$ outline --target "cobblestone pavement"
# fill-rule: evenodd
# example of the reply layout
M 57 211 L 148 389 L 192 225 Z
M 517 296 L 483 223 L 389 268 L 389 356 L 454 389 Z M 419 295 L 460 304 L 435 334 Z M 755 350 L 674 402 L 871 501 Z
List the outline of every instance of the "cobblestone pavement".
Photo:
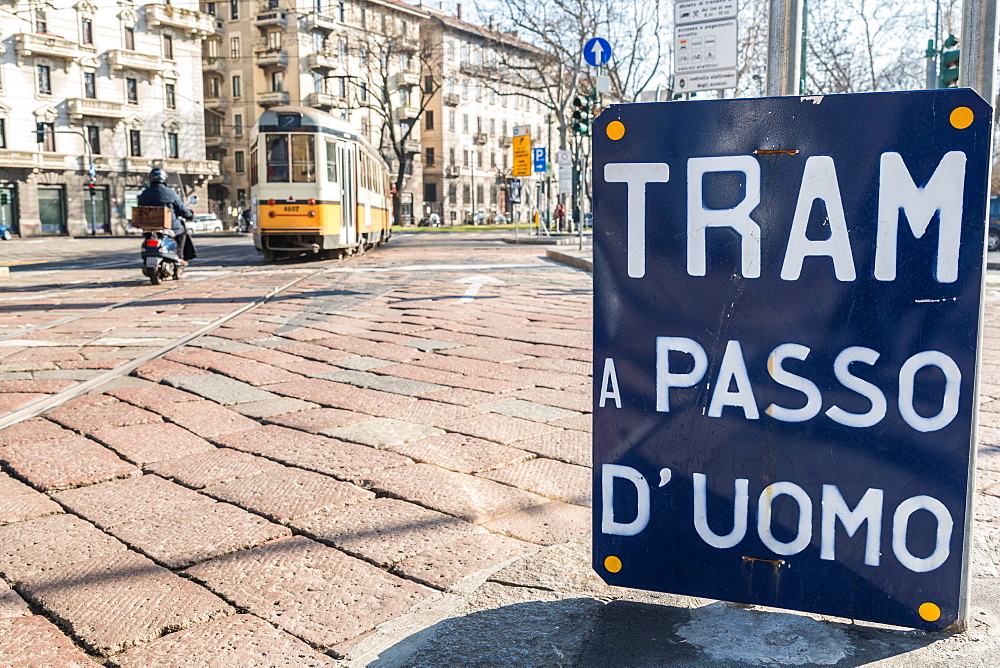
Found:
M 429 235 L 411 235 L 354 261 L 203 270 L 179 286 L 140 286 L 135 276 L 116 275 L 96 288 L 59 287 L 41 272 L 17 274 L 5 285 L 0 310 L 0 417 L 51 400 L 48 410 L 0 430 L 0 665 L 108 666 L 783 665 L 913 665 L 996 665 L 996 594 L 1000 531 L 1000 335 L 990 329 L 1000 313 L 1000 283 L 988 290 L 972 624 L 968 633 L 945 637 L 820 621 L 814 616 L 764 613 L 707 601 L 607 588 L 589 570 L 591 275 L 547 260 L 541 248 L 511 247 L 475 234 L 450 247 L 436 246 Z M 748 624 L 732 659 L 704 651 L 729 630 Z M 104 383 L 105 375 L 155 351 L 163 353 Z M 761 649 L 747 640 L 765 619 L 773 625 Z M 173 349 L 171 342 L 215 323 L 213 330 Z M 138 296 L 133 304 L 92 312 Z M 707 642 L 692 629 L 717 635 Z M 236 309 L 256 306 L 223 322 Z

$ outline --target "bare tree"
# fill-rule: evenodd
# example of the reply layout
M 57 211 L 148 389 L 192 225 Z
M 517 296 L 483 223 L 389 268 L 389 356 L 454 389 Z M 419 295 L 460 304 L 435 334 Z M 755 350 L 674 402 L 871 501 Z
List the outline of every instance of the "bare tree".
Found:
M 442 85 L 439 49 L 418 39 L 414 20 L 404 35 L 400 21 L 382 21 L 382 30 L 375 27 L 359 34 L 352 45 L 352 50 L 360 66 L 360 75 L 353 78 L 350 99 L 352 108 L 368 109 L 382 121 L 377 146 L 390 165 L 393 180 L 392 203 L 395 220 L 401 222 L 402 196 L 407 177 L 411 173 L 416 155 L 420 153 L 419 134 L 420 121 L 432 99 Z

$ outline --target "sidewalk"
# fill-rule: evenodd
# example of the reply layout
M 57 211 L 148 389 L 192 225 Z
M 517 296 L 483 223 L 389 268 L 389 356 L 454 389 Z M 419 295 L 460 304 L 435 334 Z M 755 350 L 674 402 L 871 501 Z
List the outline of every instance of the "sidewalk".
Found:
M 1000 281 L 987 290 L 980 470 L 969 631 L 962 634 L 925 634 L 669 595 L 608 588 L 590 570 L 590 275 L 538 258 L 538 248 L 485 250 L 481 268 L 403 273 L 398 267 L 426 261 L 426 252 L 389 249 L 360 263 L 358 273 L 325 273 L 126 376 L 33 419 L 0 429 L 0 665 L 73 665 L 77 666 L 234 666 L 233 648 L 247 666 L 586 666 L 735 666 L 778 665 L 983 666 L 1000 664 L 1000 339 L 990 328 L 1000 314 Z M 141 351 L 137 341 L 152 330 L 186 332 L 219 315 L 262 282 L 261 273 L 192 288 L 179 298 L 161 298 L 133 316 L 140 325 L 106 334 L 116 322 L 77 321 L 59 327 L 46 344 L 0 347 L 0 402 L 56 392 L 80 372 L 108 368 Z M 468 277 L 498 276 L 465 302 Z M 279 285 L 295 274 L 274 266 L 265 277 Z

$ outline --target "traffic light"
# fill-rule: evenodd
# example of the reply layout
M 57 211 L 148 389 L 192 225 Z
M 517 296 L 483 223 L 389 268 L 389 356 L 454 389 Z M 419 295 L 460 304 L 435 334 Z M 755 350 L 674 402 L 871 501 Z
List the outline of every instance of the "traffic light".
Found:
M 958 39 L 952 34 L 944 41 L 943 46 L 947 49 L 951 49 L 942 52 L 941 56 L 939 80 L 939 87 L 956 87 L 958 84 L 960 53 L 959 49 L 955 48 L 958 44 Z
M 592 110 L 592 102 L 590 98 L 585 96 L 575 96 L 572 103 L 575 108 L 572 115 L 572 121 L 571 128 L 574 133 L 583 136 L 589 136 Z

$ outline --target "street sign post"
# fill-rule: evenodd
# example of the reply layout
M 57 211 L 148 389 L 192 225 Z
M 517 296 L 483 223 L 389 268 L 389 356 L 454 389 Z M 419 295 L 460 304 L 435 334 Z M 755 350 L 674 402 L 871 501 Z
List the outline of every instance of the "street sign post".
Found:
M 547 147 L 537 147 L 531 149 L 532 155 L 533 171 L 536 173 L 545 173 L 547 170 Z
M 602 38 L 596 37 L 590 39 L 585 45 L 583 51 L 584 58 L 588 64 L 594 67 L 598 67 L 608 62 L 612 54 L 611 47 L 608 41 Z
M 526 177 L 531 175 L 532 171 L 531 148 L 531 139 L 530 135 L 519 135 L 512 138 L 513 155 L 512 176 L 517 177 Z
M 982 281 L 992 109 L 970 89 L 928 91 L 609 106 L 594 125 L 594 569 L 613 585 L 784 608 L 930 630 L 943 629 L 966 619 Z

